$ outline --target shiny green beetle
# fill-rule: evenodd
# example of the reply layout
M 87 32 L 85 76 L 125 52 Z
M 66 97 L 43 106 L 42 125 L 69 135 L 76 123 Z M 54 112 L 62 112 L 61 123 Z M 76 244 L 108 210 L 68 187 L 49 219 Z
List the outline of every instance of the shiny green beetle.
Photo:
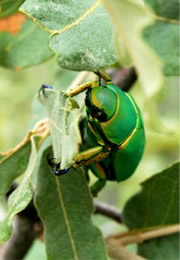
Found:
M 77 155 L 75 159 L 76 163 L 72 166 L 76 168 L 80 166 L 88 164 L 93 173 L 101 180 L 110 180 L 123 181 L 130 177 L 134 172 L 140 161 L 144 151 L 145 141 L 145 135 L 143 123 L 140 110 L 131 96 L 113 84 L 109 76 L 102 72 L 98 72 L 99 77 L 105 79 L 105 84 L 101 84 L 101 80 L 98 82 L 91 82 L 81 85 L 77 88 L 69 92 L 69 96 L 74 96 L 83 91 L 86 90 L 86 96 L 85 101 L 87 113 L 87 120 L 85 124 L 85 130 L 83 134 L 84 143 L 82 152 Z

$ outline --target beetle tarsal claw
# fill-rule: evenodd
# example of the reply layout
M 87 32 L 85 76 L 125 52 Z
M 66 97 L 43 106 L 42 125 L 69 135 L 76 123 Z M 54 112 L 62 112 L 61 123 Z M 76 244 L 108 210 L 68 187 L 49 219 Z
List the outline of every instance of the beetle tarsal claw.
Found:
M 52 87 L 50 85 L 46 84 L 42 84 L 41 88 L 39 90 L 38 95 L 39 97 L 42 91 L 43 96 L 46 97 L 47 97 L 46 92 L 45 94 L 45 89 L 52 89 Z
M 48 164 L 51 168 L 52 173 L 57 176 L 60 176 L 68 172 L 69 170 L 69 168 L 61 169 L 60 170 L 60 165 L 61 165 L 59 161 L 58 163 L 52 162 L 57 158 L 51 157 L 53 158 L 50 158 L 50 154 L 48 154 L 47 157 Z

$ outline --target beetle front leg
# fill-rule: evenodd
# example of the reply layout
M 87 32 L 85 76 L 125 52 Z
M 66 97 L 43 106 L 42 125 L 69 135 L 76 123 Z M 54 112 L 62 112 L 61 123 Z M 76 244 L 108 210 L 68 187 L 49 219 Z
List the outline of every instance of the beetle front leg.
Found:
M 80 93 L 89 88 L 93 86 L 93 82 L 88 82 L 83 84 L 82 84 L 77 87 L 78 88 L 73 89 L 66 93 L 71 97 L 72 97 Z
M 104 159 L 109 155 L 110 151 L 109 149 L 104 149 L 104 147 L 102 146 L 97 146 L 92 148 L 91 148 L 79 153 L 75 158 L 75 164 L 73 166 L 74 168 L 78 168 L 79 166 L 91 164 L 91 163 L 100 161 Z
M 105 80 L 106 81 L 112 81 L 111 77 L 109 75 L 102 71 L 95 71 L 97 72 L 93 72 L 98 76 L 100 77 L 98 78 L 101 78 Z

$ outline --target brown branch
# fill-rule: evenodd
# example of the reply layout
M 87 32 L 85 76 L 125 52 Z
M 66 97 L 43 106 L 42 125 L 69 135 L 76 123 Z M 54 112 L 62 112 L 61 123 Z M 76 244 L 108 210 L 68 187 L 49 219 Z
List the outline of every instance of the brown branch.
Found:
M 10 239 L 5 243 L 1 250 L 0 259 L 2 260 L 23 259 L 23 258 L 31 246 L 34 240 L 35 236 L 34 232 L 33 231 L 33 224 L 29 219 L 18 216 L 16 216 L 14 220 L 14 225 L 13 232 Z
M 118 222 L 118 223 L 122 223 L 121 215 L 121 211 L 115 207 L 107 203 L 96 200 L 94 200 L 95 210 L 94 214 L 100 214 L 112 219 Z
M 164 227 L 158 227 L 153 229 L 141 230 L 136 231 L 119 233 L 112 236 L 107 237 L 106 240 L 112 240 L 118 244 L 118 245 L 125 246 L 129 244 L 136 243 L 141 243 L 146 240 L 154 239 L 155 238 L 162 237 L 174 234 L 180 232 L 180 226 L 178 223 L 177 225 L 173 225 Z
M 127 92 L 131 89 L 133 85 L 136 81 L 137 79 L 137 74 L 134 67 L 130 67 L 128 68 L 124 68 L 118 69 L 112 68 L 107 71 L 110 76 L 112 77 L 113 83 L 124 91 Z

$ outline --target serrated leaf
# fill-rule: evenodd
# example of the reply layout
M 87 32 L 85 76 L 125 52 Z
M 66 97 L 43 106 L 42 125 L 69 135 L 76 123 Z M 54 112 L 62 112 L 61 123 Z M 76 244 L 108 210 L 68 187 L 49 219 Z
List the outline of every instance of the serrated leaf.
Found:
M 31 178 L 36 166 L 37 152 L 37 146 L 41 138 L 40 136 L 32 136 L 31 139 L 31 154 L 29 159 L 29 163 L 24 175 L 24 177 L 22 181 L 18 187 L 10 196 L 8 200 L 8 211 L 7 215 L 4 220 L 0 223 L 0 243 L 2 243 L 9 239 L 10 236 L 12 231 L 12 221 L 14 216 L 21 211 L 28 205 L 32 198 L 33 193 L 31 181 Z
M 95 71 L 111 65 L 117 61 L 117 57 L 115 56 L 113 42 L 113 30 L 111 20 L 101 4 L 99 0 L 83 1 L 84 0 L 70 1 L 58 1 L 54 2 L 50 1 L 49 2 L 45 1 L 27 0 L 21 7 L 21 11 L 31 17 L 45 29 L 51 33 L 51 36 L 49 44 L 51 49 L 55 52 L 59 65 L 65 68 L 78 71 L 83 70 Z
M 142 256 L 149 260 L 179 260 L 179 234 L 174 234 L 176 235 L 171 235 L 167 237 L 160 238 L 151 240 L 146 242 L 141 245 L 139 245 L 138 253 Z
M 178 212 L 179 204 L 179 162 L 170 167 L 166 169 L 160 173 L 155 175 L 142 183 L 142 191 L 131 198 L 127 203 L 124 210 L 123 218 L 127 226 L 131 229 L 145 228 L 146 227 L 161 226 L 179 223 L 179 210 Z
M 92 200 L 85 177 L 80 169 L 76 171 L 72 169 L 66 174 L 56 178 L 51 172 L 47 163 L 47 154 L 51 152 L 47 149 L 44 153 L 39 170 L 38 181 L 36 196 L 36 206 L 44 225 L 47 259 L 70 259 L 89 260 L 94 259 L 103 260 L 107 259 L 105 247 L 101 234 L 97 228 L 92 225 L 91 219 L 91 215 L 93 208 Z
M 5 157 L 0 163 L 0 196 L 4 196 L 12 184 L 14 180 L 22 174 L 23 174 L 26 169 L 28 164 L 29 158 L 31 151 L 31 145 L 29 140 L 28 142 L 23 145 L 19 150 L 8 157 Z
M 20 69 L 37 64 L 41 63 L 49 58 L 53 55 L 48 48 L 47 41 L 48 43 L 48 38 L 49 34 L 43 30 L 32 21 L 28 18 L 21 14 L 16 14 L 12 16 L 7 18 L 1 18 L 0 21 L 0 65 L 9 68 Z
M 150 96 L 152 96 L 158 92 L 162 84 L 161 64 L 159 59 L 143 40 L 142 37 L 142 30 L 153 22 L 153 19 L 148 13 L 144 6 L 139 5 L 135 2 L 126 0 L 104 0 L 104 3 L 112 18 L 116 27 L 117 33 L 117 37 L 120 43 L 118 47 L 119 53 L 119 59 L 123 64 L 124 56 L 124 46 L 128 54 L 137 70 L 141 82 L 146 92 Z M 124 62 L 126 63 L 126 59 Z
M 5 17 L 13 14 L 17 12 L 20 6 L 24 1 L 25 0 L 1 0 L 0 3 L 0 17 Z
M 45 94 L 40 93 L 39 98 L 40 102 L 44 105 L 48 115 L 51 134 L 53 148 L 54 156 L 53 156 L 57 162 L 61 162 L 61 169 L 69 168 L 74 162 L 74 156 L 78 153 L 79 149 L 79 145 L 81 142 L 81 138 L 78 126 L 79 119 L 80 113 L 78 103 L 67 95 L 66 93 L 62 91 L 49 90 L 45 89 Z
M 142 183 L 142 191 L 131 198 L 127 203 L 124 210 L 123 214 L 123 218 L 126 225 L 131 229 L 141 229 L 149 227 L 162 226 L 170 225 L 179 223 L 179 168 L 180 164 L 178 162 L 172 166 L 159 173 Z M 178 259 L 179 253 L 179 236 L 176 234 L 170 236 L 153 239 L 146 241 L 138 245 L 138 253 L 143 256 L 147 259 L 158 260 L 160 259 L 165 260 L 173 259 L 174 260 Z

